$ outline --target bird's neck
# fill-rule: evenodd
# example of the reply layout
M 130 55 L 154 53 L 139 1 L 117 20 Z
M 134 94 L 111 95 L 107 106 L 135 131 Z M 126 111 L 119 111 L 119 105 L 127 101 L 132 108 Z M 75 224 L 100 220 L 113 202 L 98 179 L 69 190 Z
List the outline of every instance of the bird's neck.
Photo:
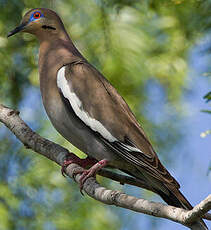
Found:
M 70 38 L 68 36 L 68 39 L 61 39 L 59 38 L 50 40 L 50 39 L 42 40 L 40 41 L 39 58 L 39 68 L 42 69 L 44 65 L 45 67 L 48 66 L 48 68 L 56 68 L 58 69 L 64 65 L 80 60 L 84 60 L 84 58 L 74 45 Z
M 44 104 L 49 98 L 53 98 L 52 96 L 52 92 L 57 91 L 57 75 L 58 71 L 62 66 L 82 60 L 83 60 L 83 57 L 73 44 L 71 40 L 67 41 L 59 39 L 54 39 L 56 40 L 44 40 L 40 42 L 39 57 L 39 66 L 40 86 L 41 92 Z
M 58 71 L 62 66 L 79 61 L 84 60 L 85 62 L 85 59 L 76 48 L 71 40 L 64 40 L 57 38 L 59 39 L 49 40 L 43 40 L 40 42 L 39 57 L 39 64 L 40 86 L 42 94 L 43 95 L 48 95 L 47 93 L 43 93 L 46 89 L 45 85 L 49 85 L 47 90 L 51 89 L 56 86 L 56 80 Z M 45 100 L 45 98 L 42 99 Z

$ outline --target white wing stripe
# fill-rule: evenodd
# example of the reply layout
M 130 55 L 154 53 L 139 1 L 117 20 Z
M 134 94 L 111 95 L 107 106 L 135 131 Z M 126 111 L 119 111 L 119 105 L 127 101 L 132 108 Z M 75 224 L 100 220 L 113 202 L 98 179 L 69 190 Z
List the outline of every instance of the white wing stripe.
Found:
M 111 142 L 117 141 L 118 140 L 114 137 L 112 135 L 99 121 L 89 116 L 89 115 L 85 110 L 84 112 L 82 103 L 75 93 L 71 91 L 71 90 L 65 77 L 65 66 L 61 67 L 63 68 L 60 68 L 57 74 L 57 85 L 61 90 L 62 93 L 64 97 L 68 99 L 71 105 L 73 110 L 78 117 L 88 126 L 94 131 L 96 131 L 102 135 L 103 137 Z

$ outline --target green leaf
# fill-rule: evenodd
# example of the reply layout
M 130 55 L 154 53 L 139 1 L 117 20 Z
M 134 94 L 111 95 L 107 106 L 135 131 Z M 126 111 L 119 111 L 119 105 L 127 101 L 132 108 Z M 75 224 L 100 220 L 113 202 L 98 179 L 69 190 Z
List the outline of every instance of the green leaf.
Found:
M 209 92 L 202 98 L 206 99 L 206 102 L 209 102 L 211 99 L 211 91 Z
M 201 110 L 201 112 L 203 112 L 211 114 L 211 110 Z

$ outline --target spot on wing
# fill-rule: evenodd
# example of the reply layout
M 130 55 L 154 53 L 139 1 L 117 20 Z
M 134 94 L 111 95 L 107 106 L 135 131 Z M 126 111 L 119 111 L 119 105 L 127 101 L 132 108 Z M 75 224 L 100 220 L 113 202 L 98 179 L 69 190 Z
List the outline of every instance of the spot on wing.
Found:
M 71 87 L 68 82 L 65 76 L 65 66 L 61 67 L 63 68 L 60 68 L 57 74 L 57 85 L 58 87 L 61 91 L 64 97 L 67 98 L 73 110 L 78 117 L 89 127 L 94 131 L 98 132 L 101 135 L 106 139 L 111 142 L 113 142 L 117 140 L 115 137 L 113 137 L 111 133 L 104 127 L 102 123 L 101 123 L 97 120 L 89 116 L 88 112 L 84 111 L 82 102 L 80 100 L 76 94 L 72 91 Z

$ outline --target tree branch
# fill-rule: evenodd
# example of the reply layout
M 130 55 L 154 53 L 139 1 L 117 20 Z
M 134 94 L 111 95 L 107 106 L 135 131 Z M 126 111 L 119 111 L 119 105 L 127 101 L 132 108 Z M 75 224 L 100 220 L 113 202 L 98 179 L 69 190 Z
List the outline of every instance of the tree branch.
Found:
M 190 223 L 197 219 L 199 219 L 199 218 L 204 216 L 210 209 L 211 211 L 211 193 L 207 198 L 202 201 L 197 205 L 190 211 L 188 213 L 186 217 L 186 223 Z
M 83 189 L 89 196 L 103 203 L 110 205 L 114 205 L 142 213 L 171 220 L 179 223 L 192 229 L 201 229 L 195 222 L 202 217 L 205 216 L 210 220 L 210 214 L 206 213 L 211 209 L 211 194 L 204 200 L 189 211 L 160 203 L 156 202 L 152 202 L 142 199 L 127 195 L 121 192 L 107 189 L 98 184 L 95 178 L 91 177 L 86 180 Z M 69 151 L 61 146 L 41 137 L 30 129 L 19 116 L 19 112 L 6 107 L 0 104 L 0 121 L 6 125 L 25 146 L 46 157 L 60 165 L 61 166 L 69 153 Z M 99 172 L 99 175 L 106 177 L 124 184 L 126 183 L 132 185 L 148 189 L 149 187 L 144 181 L 138 180 L 131 177 L 118 174 L 104 169 Z M 75 164 L 71 164 L 66 169 L 66 174 L 72 178 L 74 173 L 80 166 Z M 79 183 L 80 175 L 76 175 L 75 181 Z

